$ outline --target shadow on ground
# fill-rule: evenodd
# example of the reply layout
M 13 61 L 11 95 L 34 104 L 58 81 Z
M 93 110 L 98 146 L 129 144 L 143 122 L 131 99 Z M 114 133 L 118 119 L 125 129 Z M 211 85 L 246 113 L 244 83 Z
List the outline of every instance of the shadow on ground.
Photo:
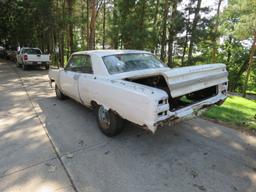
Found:
M 54 151 L 41 125 L 39 120 L 34 112 L 34 110 L 20 81 L 17 77 L 13 70 L 13 65 L 2 60 L 0 60 L 0 139 L 0 191 L 6 192 L 21 191 L 73 191 L 71 185 L 63 168 L 58 160 Z
M 234 130 L 200 119 L 196 119 L 182 122 L 171 127 L 165 127 L 157 131 L 155 135 L 141 129 L 131 124 L 127 124 L 124 132 L 120 135 L 114 138 L 108 138 L 101 134 L 97 127 L 93 112 L 74 101 L 70 99 L 64 101 L 60 101 L 55 98 L 53 89 L 49 88 L 46 82 L 46 74 L 38 75 L 42 71 L 21 72 L 25 85 L 38 113 L 45 124 L 48 131 L 58 149 L 61 156 L 77 187 L 82 191 L 195 191 L 235 191 L 252 192 L 256 190 L 256 141 L 254 137 L 244 135 Z M 30 82 L 30 78 L 33 78 L 33 72 L 38 77 L 37 81 Z

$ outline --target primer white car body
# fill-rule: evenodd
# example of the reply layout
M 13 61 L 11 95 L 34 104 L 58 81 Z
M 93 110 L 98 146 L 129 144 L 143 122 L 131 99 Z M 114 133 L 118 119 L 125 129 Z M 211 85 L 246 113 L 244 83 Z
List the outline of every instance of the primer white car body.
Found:
M 200 109 L 216 104 L 221 104 L 226 98 L 228 75 L 225 64 L 211 64 L 195 66 L 176 68 L 172 69 L 167 67 L 154 57 L 151 53 L 143 51 L 125 50 L 98 50 L 90 51 L 77 52 L 72 55 L 65 69 L 50 69 L 49 74 L 50 82 L 54 81 L 57 87 L 57 91 L 74 99 L 84 105 L 89 107 L 102 106 L 105 111 L 112 111 L 120 117 L 141 126 L 154 132 L 160 124 L 184 117 L 189 116 Z

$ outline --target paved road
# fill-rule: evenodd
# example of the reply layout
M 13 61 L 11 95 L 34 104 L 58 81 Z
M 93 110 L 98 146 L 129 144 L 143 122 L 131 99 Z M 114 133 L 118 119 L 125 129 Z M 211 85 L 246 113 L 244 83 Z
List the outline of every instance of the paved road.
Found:
M 41 192 L 70 192 L 74 191 L 68 176 L 65 170 L 57 156 L 55 151 L 39 119 L 35 113 L 34 108 L 20 80 L 10 64 L 7 64 L 0 60 L 0 192 L 32 192 L 36 191 Z
M 198 118 L 181 122 L 174 126 L 160 129 L 153 135 L 129 123 L 122 134 L 114 138 L 108 138 L 101 134 L 97 127 L 93 112 L 70 99 L 63 101 L 56 100 L 53 89 L 48 86 L 47 72 L 42 69 L 36 69 L 25 71 L 18 69 L 12 64 L 2 63 L 0 65 L 1 94 L 0 107 L 1 120 L 6 123 L 0 125 L 0 176 L 0 191 L 12 191 L 12 187 L 31 185 L 34 178 L 37 183 L 52 182 L 59 186 L 70 186 L 70 182 L 67 177 L 69 174 L 78 192 L 153 192 L 158 191 L 167 192 L 198 192 L 202 191 L 213 192 L 256 192 L 256 138 L 236 131 Z M 43 132 L 44 125 L 67 171 L 66 173 L 55 154 Z M 59 168 L 49 173 L 49 166 L 45 168 L 45 161 L 50 160 L 55 161 Z M 31 120 L 36 114 L 39 118 L 43 125 L 33 124 Z M 17 148 L 11 142 L 23 142 L 23 140 L 30 143 L 28 145 L 20 143 Z M 23 172 L 35 169 L 33 177 Z M 31 122 L 30 129 L 26 131 L 26 121 Z M 22 160 L 24 156 L 33 156 L 33 160 L 28 159 Z M 18 74 L 22 81 L 24 87 L 20 87 Z M 34 110 L 25 100 L 31 100 Z M 6 110 L 11 112 L 10 117 L 6 114 Z M 24 117 L 26 113 L 26 118 L 21 121 L 20 116 Z M 30 97 L 23 93 L 25 89 Z M 25 174 L 27 181 L 21 178 Z M 9 181 L 8 177 L 15 177 Z M 30 168 L 31 164 L 37 164 Z M 20 115 L 15 114 L 18 110 Z

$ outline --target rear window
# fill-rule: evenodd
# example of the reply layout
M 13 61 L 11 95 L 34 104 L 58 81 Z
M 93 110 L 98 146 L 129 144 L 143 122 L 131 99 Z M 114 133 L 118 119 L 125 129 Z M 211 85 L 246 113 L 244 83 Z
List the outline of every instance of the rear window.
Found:
M 128 53 L 124 54 L 120 54 L 105 56 L 103 57 L 103 61 L 109 73 L 112 74 L 127 72 L 140 70 L 149 69 L 161 68 L 166 67 L 163 63 L 154 56 L 152 54 L 142 53 Z
M 21 52 L 24 53 L 31 54 L 35 54 L 36 55 L 41 54 L 41 51 L 38 49 L 25 49 Z

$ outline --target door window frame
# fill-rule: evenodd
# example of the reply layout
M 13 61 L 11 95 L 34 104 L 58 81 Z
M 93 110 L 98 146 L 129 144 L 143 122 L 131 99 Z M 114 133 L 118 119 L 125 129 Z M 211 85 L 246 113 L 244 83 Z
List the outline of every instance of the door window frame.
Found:
M 69 58 L 67 65 L 64 67 L 65 72 L 66 71 L 74 72 L 86 74 L 92 74 L 93 76 L 94 72 L 92 63 L 91 56 L 87 54 L 75 54 L 73 55 Z M 91 72 L 89 73 L 90 72 L 77 71 L 73 71 L 69 68 L 71 59 L 75 56 L 81 56 L 88 57 L 89 59 L 89 60 L 91 67 Z

